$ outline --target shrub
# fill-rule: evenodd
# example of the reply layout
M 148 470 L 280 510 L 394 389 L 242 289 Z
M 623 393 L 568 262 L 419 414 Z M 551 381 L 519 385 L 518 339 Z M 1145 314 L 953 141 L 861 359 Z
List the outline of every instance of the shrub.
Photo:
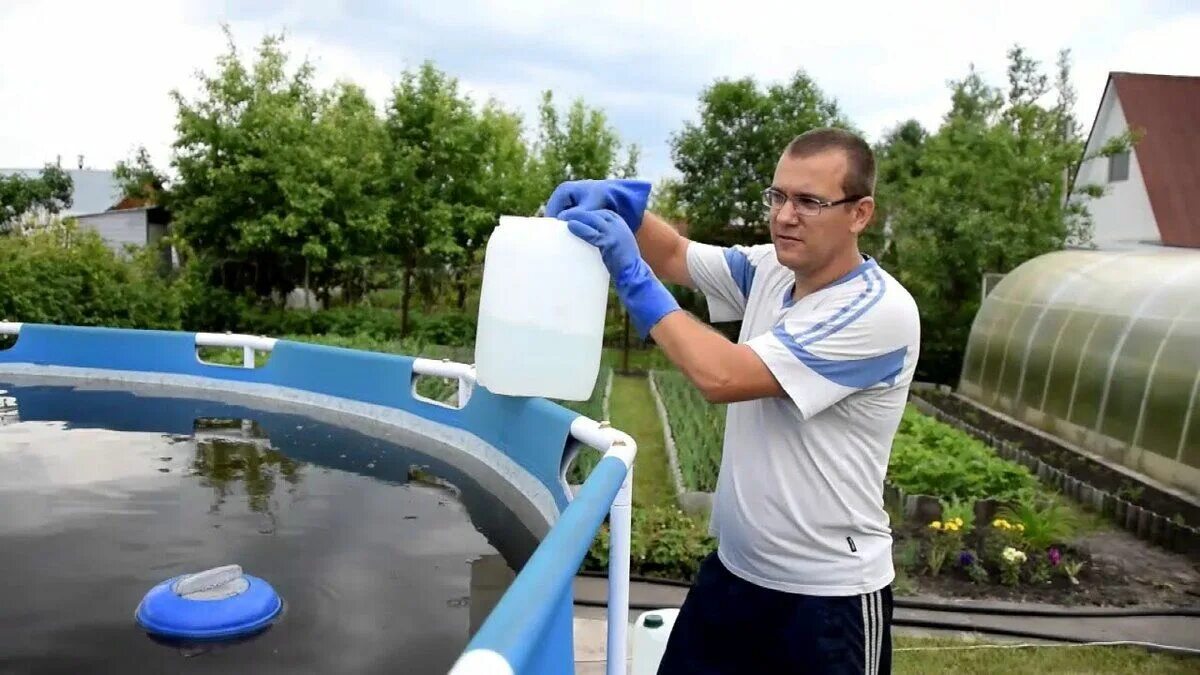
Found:
M 701 563 L 716 547 L 715 540 L 709 536 L 704 521 L 687 514 L 673 506 L 635 506 L 632 513 L 631 574 L 652 577 L 686 580 L 693 579 Z M 586 569 L 602 570 L 607 569 L 609 558 L 609 529 L 606 522 L 601 528 L 585 558 L 584 565 Z
M 26 236 L 0 236 L 0 318 L 25 322 L 134 328 L 179 329 L 181 322 L 180 300 L 173 286 L 159 275 L 157 250 L 147 248 L 127 260 L 115 254 L 93 230 L 79 229 L 71 220 Z

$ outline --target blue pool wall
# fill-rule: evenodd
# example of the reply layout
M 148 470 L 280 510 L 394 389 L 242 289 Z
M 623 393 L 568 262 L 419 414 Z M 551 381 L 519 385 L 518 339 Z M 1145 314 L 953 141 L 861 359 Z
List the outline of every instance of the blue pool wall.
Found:
M 560 512 L 571 500 L 561 478 L 562 460 L 571 439 L 569 427 L 578 414 L 545 399 L 498 396 L 477 385 L 465 406 L 456 410 L 420 399 L 412 394 L 413 357 L 278 340 L 265 365 L 253 368 L 209 364 L 198 360 L 194 333 L 24 324 L 14 347 L 0 351 L 0 363 L 22 363 L 60 367 L 182 375 L 277 386 L 401 410 L 470 433 L 507 455 L 548 490 Z M 188 426 L 175 432 L 191 434 L 191 420 L 179 422 Z
M 198 360 L 194 333 L 24 324 L 13 347 L 0 351 L 0 364 L 23 365 L 23 372 L 37 373 L 37 366 L 87 371 L 119 371 L 193 377 L 274 386 L 399 410 L 469 433 L 503 453 L 545 488 L 558 510 L 557 519 L 466 649 L 485 650 L 499 654 L 516 673 L 573 673 L 573 580 L 626 475 L 627 467 L 616 457 L 603 458 L 573 498 L 562 479 L 562 459 L 574 448 L 569 428 L 578 414 L 545 399 L 498 396 L 477 385 L 465 405 L 457 410 L 419 399 L 412 392 L 414 358 L 279 340 L 264 366 L 247 368 L 209 364 Z M 164 432 L 192 434 L 195 417 L 187 408 L 157 420 Z

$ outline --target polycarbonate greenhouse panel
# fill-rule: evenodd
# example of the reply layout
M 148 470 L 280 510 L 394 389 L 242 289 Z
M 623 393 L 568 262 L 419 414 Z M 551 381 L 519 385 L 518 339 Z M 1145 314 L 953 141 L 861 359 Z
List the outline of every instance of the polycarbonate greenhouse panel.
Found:
M 984 300 L 972 327 L 959 382 L 960 392 L 982 404 L 1190 492 L 1200 495 L 1200 250 L 1149 248 L 1132 251 L 1062 251 L 1035 258 L 1007 274 Z

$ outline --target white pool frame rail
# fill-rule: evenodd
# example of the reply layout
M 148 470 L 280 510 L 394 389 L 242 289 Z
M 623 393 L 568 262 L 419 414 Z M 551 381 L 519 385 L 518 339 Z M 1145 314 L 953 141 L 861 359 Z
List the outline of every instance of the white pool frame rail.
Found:
M 608 582 L 606 666 L 607 675 L 624 675 L 626 671 L 626 648 L 628 636 L 630 551 L 631 543 L 631 512 L 633 463 L 637 450 L 636 442 L 627 434 L 611 427 L 607 421 L 599 422 L 580 415 L 571 424 L 571 435 L 578 441 L 603 453 L 605 457 L 617 457 L 627 468 L 627 472 L 610 508 L 610 556 Z M 195 347 L 214 347 L 241 348 L 243 355 L 242 367 L 255 368 L 257 351 L 272 352 L 277 342 L 275 338 L 231 333 L 196 333 Z M 476 371 L 472 365 L 444 360 L 413 358 L 413 374 L 458 379 L 458 406 L 465 404 L 476 384 Z M 0 335 L 19 335 L 22 324 L 17 322 L 0 321 Z

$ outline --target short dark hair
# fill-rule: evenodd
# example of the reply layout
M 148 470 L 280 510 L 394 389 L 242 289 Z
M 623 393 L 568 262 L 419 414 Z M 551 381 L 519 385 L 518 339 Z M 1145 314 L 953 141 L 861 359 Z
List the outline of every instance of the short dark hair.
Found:
M 789 157 L 795 158 L 809 156 L 833 149 L 842 150 L 847 157 L 848 164 L 842 187 L 846 196 L 873 196 L 876 179 L 876 164 L 873 150 L 860 136 L 843 129 L 827 127 L 810 130 L 794 138 L 787 147 L 786 152 Z

